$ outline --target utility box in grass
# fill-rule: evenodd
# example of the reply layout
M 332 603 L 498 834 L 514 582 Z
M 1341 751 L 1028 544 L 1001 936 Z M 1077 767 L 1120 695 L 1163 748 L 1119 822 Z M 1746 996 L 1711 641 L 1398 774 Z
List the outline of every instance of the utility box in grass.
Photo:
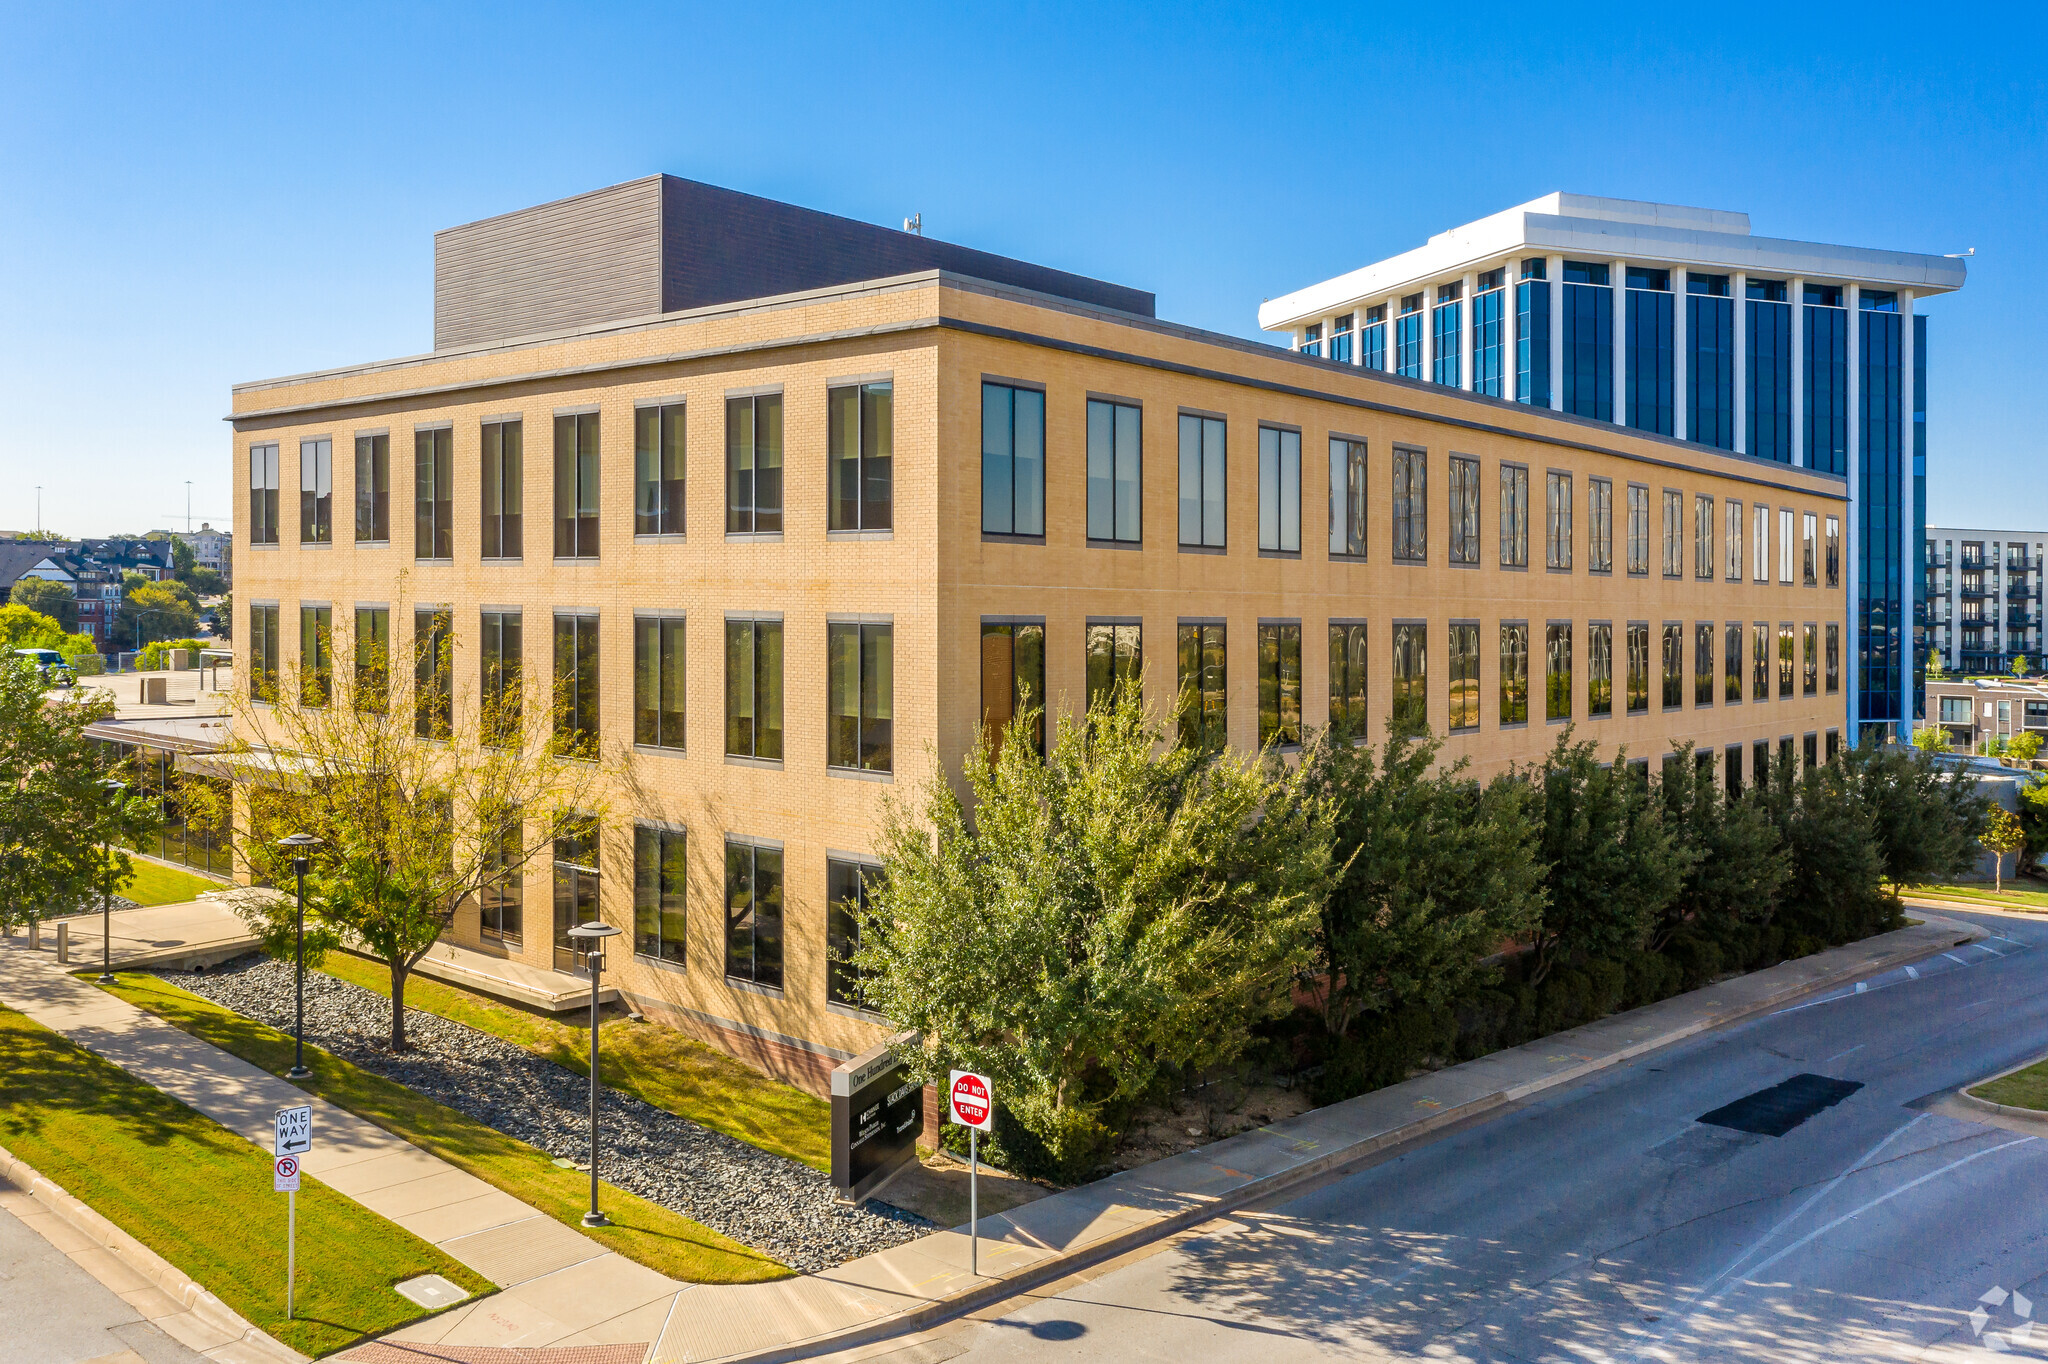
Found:
M 857 1202 L 867 1197 L 915 1157 L 918 1140 L 924 1129 L 924 1085 L 910 1078 L 900 1057 L 919 1043 L 918 1035 L 905 1033 L 884 1042 L 835 1068 L 830 1077 L 833 1182 L 846 1198 Z

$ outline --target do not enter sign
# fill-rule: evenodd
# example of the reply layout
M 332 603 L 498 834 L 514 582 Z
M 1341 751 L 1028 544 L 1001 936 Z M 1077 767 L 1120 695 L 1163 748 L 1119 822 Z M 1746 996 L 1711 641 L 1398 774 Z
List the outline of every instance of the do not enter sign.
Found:
M 951 1072 L 950 1095 L 951 1116 L 954 1122 L 977 1130 L 986 1131 L 991 1129 L 993 1112 L 991 1085 L 986 1076 L 958 1070 Z

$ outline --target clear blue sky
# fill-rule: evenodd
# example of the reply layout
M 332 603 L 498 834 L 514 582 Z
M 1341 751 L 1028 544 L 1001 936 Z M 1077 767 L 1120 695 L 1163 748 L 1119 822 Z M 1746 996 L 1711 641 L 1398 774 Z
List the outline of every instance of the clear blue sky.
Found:
M 1752 7 L 1686 15 L 1653 7 L 1359 5 L 968 7 L 748 5 L 105 7 L 6 0 L 0 27 L 0 528 L 29 527 L 40 482 L 46 525 L 77 535 L 169 526 L 194 481 L 194 510 L 219 522 L 231 506 L 227 410 L 232 382 L 429 349 L 433 230 L 661 170 L 889 225 L 920 211 L 931 235 L 1155 290 L 1164 318 L 1251 336 L 1259 301 L 1420 243 L 1432 233 L 1555 189 L 1746 210 L 1759 234 L 1937 253 L 1979 248 L 1964 292 L 1932 303 L 1931 511 L 1936 522 L 2048 527 L 2040 371 L 2048 293 L 2048 105 L 2041 7 Z

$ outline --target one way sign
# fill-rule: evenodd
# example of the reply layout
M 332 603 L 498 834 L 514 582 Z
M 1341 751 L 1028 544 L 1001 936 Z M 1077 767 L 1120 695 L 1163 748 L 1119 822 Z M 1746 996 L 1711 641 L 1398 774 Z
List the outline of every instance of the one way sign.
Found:
M 310 1150 L 311 1105 L 276 1110 L 275 1116 L 274 1157 L 297 1156 Z

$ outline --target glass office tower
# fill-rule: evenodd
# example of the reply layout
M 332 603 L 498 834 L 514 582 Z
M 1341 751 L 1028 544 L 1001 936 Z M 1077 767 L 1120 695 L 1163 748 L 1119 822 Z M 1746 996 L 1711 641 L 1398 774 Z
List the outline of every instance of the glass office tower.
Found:
M 1860 723 L 1895 723 L 1902 720 L 1902 693 L 1910 636 L 1904 612 L 1904 491 L 1902 465 L 1902 327 L 1895 294 L 1863 291 L 1859 309 L 1859 467 L 1857 480 L 1859 548 L 1856 612 L 1860 623 L 1857 694 Z

